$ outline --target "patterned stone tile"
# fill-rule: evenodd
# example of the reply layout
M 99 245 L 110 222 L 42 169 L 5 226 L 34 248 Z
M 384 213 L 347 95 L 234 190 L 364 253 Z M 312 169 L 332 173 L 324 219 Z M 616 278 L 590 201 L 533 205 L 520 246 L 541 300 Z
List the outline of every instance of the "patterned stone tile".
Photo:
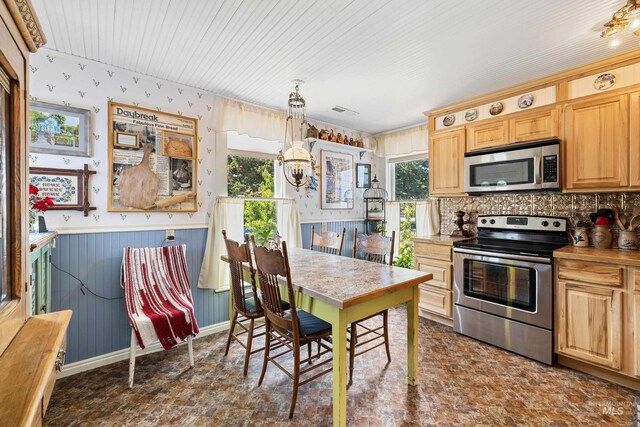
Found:
M 533 194 L 532 207 L 532 214 L 534 215 L 551 216 L 553 213 L 553 195 L 546 193 L 540 194 Z
M 598 193 L 597 196 L 597 209 L 607 208 L 612 209 L 610 208 L 616 207 L 621 210 L 623 201 L 622 203 L 623 198 L 621 193 Z
M 573 209 L 572 216 L 578 217 L 579 219 L 587 221 L 589 220 L 589 214 L 596 211 L 597 196 L 594 194 L 574 194 L 573 197 Z
M 347 422 L 349 426 L 508 426 L 575 426 L 629 426 L 632 419 L 631 406 L 635 393 L 628 389 L 558 366 L 550 367 L 454 333 L 450 328 L 422 319 L 419 325 L 419 387 L 409 387 L 406 383 L 406 319 L 404 307 L 389 310 L 392 362 L 387 364 L 383 349 L 376 349 L 356 359 L 353 385 L 348 389 Z M 183 426 L 329 426 L 332 422 L 332 378 L 329 374 L 300 388 L 294 420 L 287 419 L 292 387 L 291 381 L 273 366 L 269 366 L 263 386 L 257 387 L 261 366 L 261 354 L 252 356 L 248 377 L 242 377 L 243 348 L 233 344 L 228 356 L 224 358 L 225 332 L 194 341 L 195 368 L 189 369 L 186 347 L 143 356 L 137 359 L 136 380 L 133 390 L 127 388 L 128 363 L 124 361 L 59 380 L 56 385 L 45 421 L 50 426 L 176 425 Z M 612 402 L 619 405 L 623 413 L 608 416 L 603 410 Z
M 552 216 L 566 217 L 570 217 L 572 213 L 572 195 L 566 194 L 557 193 L 552 195 L 553 205 L 553 209 Z
M 520 215 L 531 215 L 533 210 L 533 195 L 529 194 L 515 194 L 513 197 L 513 213 Z

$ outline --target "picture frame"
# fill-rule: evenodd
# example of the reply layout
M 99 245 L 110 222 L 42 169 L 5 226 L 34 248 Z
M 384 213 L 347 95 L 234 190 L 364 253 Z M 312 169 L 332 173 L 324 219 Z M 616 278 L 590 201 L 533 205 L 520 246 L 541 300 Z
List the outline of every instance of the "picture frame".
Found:
M 89 211 L 97 209 L 89 204 L 89 177 L 97 172 L 89 170 L 88 164 L 85 164 L 83 169 L 65 169 L 33 167 L 29 168 L 30 176 L 30 183 L 38 187 L 39 191 L 38 195 L 42 197 L 52 197 L 55 206 L 49 207 L 49 210 L 71 210 L 82 211 L 85 217 L 88 216 Z
M 113 140 L 114 147 L 123 148 L 131 148 L 136 149 L 140 148 L 140 134 L 133 132 L 116 131 L 114 133 L 114 142 Z
M 30 101 L 29 106 L 29 148 L 30 152 L 48 154 L 85 157 L 91 157 L 90 137 L 92 130 L 91 110 L 37 101 Z
M 339 153 L 323 150 L 321 150 L 321 209 L 354 209 L 354 169 L 353 156 L 349 154 Z
M 110 101 L 108 105 L 108 172 L 109 176 L 107 212 L 196 212 L 198 208 L 197 194 L 198 142 L 198 119 L 168 112 Z M 169 135 L 175 140 L 184 140 L 188 150 L 169 150 L 164 147 L 163 140 L 169 140 Z M 121 142 L 118 136 L 137 134 L 137 146 L 134 147 L 133 140 L 125 137 Z
M 190 135 L 166 130 L 162 130 L 162 155 L 170 158 L 187 159 L 193 159 L 194 151 L 193 149 L 194 145 L 194 139 L 193 135 Z
M 363 163 L 356 163 L 356 188 L 371 188 L 371 165 Z

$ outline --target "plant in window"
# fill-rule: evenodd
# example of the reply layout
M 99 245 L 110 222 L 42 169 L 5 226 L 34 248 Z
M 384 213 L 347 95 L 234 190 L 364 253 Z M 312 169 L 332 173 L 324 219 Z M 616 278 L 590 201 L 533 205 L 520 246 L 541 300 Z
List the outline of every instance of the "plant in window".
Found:
M 382 224 L 377 224 L 374 230 L 375 233 L 382 233 L 386 232 L 386 227 Z
M 30 207 L 29 212 L 29 223 L 31 228 L 33 228 L 38 215 L 38 213 L 47 211 L 49 208 L 54 206 L 54 202 L 52 198 L 47 196 L 43 197 L 39 195 L 39 188 L 32 184 L 29 184 L 29 203 Z

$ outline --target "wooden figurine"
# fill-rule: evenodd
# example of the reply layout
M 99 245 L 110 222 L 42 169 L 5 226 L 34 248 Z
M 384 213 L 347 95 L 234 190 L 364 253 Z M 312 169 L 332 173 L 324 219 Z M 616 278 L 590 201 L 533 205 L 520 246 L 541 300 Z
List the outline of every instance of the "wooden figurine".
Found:
M 464 230 L 464 225 L 470 222 L 464 220 L 465 212 L 461 210 L 455 212 L 456 218 L 455 223 L 458 228 L 449 235 L 452 237 L 468 237 L 472 235 L 468 230 Z
M 337 138 L 336 134 L 335 134 L 333 129 L 331 129 L 329 135 L 328 140 L 331 142 L 337 142 Z
M 354 140 L 352 136 L 349 140 L 349 145 L 352 146 L 356 146 L 356 142 Z
M 326 129 L 321 129 L 319 133 L 319 139 L 326 140 L 328 140 L 328 133 Z
M 310 125 L 307 131 L 307 138 L 318 138 L 319 134 L 319 132 L 315 125 Z
M 144 156 L 138 165 L 127 168 L 122 173 L 118 185 L 120 193 L 120 202 L 125 206 L 141 209 L 154 204 L 157 198 L 160 183 L 158 177 L 153 171 L 149 165 L 151 153 L 154 151 L 154 144 L 144 144 Z
M 344 138 L 341 133 L 338 133 L 337 136 L 337 142 L 340 144 L 344 144 L 345 141 Z

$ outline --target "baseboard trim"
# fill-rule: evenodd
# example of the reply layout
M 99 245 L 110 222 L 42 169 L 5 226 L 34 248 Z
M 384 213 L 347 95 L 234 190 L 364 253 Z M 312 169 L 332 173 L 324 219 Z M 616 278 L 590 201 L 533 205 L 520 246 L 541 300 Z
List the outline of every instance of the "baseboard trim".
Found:
M 128 360 L 130 348 L 126 348 L 120 350 L 65 365 L 57 376 L 58 379 L 63 378 L 111 364 L 124 360 Z M 230 322 L 226 321 L 201 328 L 199 333 L 194 339 L 202 338 L 209 335 L 228 330 Z M 136 351 L 136 357 L 164 350 L 159 341 L 148 345 L 143 351 L 138 347 Z M 179 344 L 178 346 L 186 345 L 186 341 Z

